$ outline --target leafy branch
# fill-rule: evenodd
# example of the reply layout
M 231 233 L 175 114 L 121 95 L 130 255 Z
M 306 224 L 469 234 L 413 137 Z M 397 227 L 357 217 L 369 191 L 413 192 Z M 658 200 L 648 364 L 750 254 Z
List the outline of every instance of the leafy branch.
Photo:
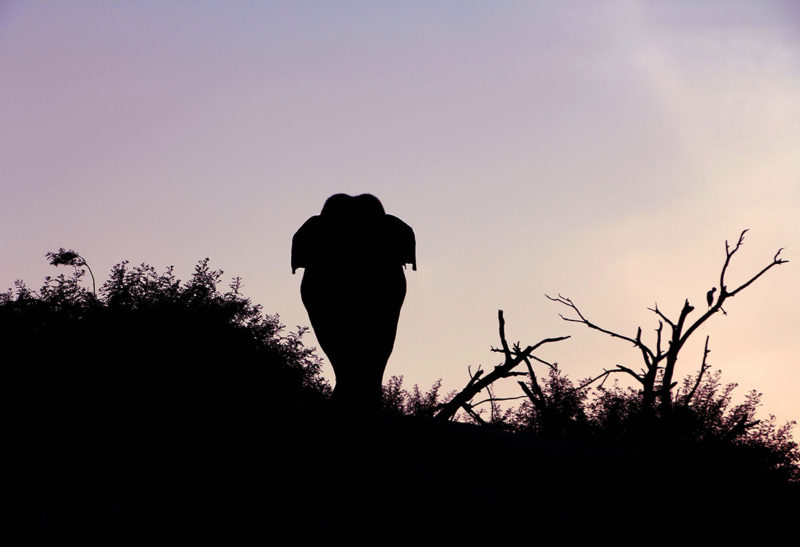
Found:
M 76 268 L 83 266 L 85 266 L 88 270 L 92 279 L 93 293 L 96 297 L 96 284 L 94 275 L 86 260 L 75 251 L 73 250 L 66 250 L 63 248 L 59 248 L 59 250 L 55 252 L 47 252 L 46 257 L 49 263 L 54 266 L 58 266 L 63 265 L 72 266 Z

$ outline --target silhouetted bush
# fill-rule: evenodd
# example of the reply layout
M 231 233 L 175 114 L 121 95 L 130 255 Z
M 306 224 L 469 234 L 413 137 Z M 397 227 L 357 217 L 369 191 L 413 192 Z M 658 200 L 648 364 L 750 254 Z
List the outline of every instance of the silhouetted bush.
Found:
M 382 386 L 382 410 L 384 414 L 399 416 L 432 416 L 436 409 L 440 407 L 442 403 L 452 398 L 452 393 L 446 395 L 442 398 L 440 394 L 442 379 L 437 380 L 427 392 L 422 392 L 416 383 L 410 392 L 403 388 L 403 375 L 393 376 Z
M 301 404 L 326 397 L 330 389 L 320 374 L 320 359 L 300 341 L 305 329 L 286 334 L 277 316 L 264 315 L 262 309 L 241 294 L 241 279 L 234 279 L 225 293 L 217 289 L 223 272 L 210 269 L 206 258 L 198 263 L 191 278 L 183 283 L 175 277 L 172 266 L 162 273 L 147 265 L 130 267 L 127 260 L 113 267 L 109 280 L 103 284 L 97 297 L 80 284 L 84 271 L 77 268 L 72 276 L 47 277 L 38 294 L 17 281 L 16 288 L 0 295 L 0 327 L 6 340 L 5 349 L 21 360 L 17 372 L 39 388 L 51 378 L 59 378 L 62 393 L 68 384 L 92 399 L 110 391 L 138 397 L 159 392 L 169 396 L 172 408 L 205 397 L 223 404 L 263 401 L 263 411 L 290 412 L 282 404 Z
M 331 389 L 320 375 L 320 359 L 300 341 L 304 330 L 286 333 L 277 316 L 268 315 L 240 293 L 241 281 L 236 277 L 224 293 L 217 288 L 223 272 L 211 269 L 206 258 L 198 263 L 188 282 L 177 280 L 171 267 L 162 273 L 147 265 L 132 267 L 125 261 L 115 266 L 97 295 L 81 286 L 83 271 L 77 263 L 73 275 L 48 277 L 37 292 L 20 283 L 0 295 L 0 321 L 8 406 L 14 430 L 9 443 L 19 461 L 16 471 L 23 495 L 41 527 L 58 529 L 96 521 L 108 524 L 122 517 L 132 526 L 138 521 L 154 524 L 165 518 L 175 525 L 182 516 L 205 514 L 224 500 L 252 499 L 253 493 L 242 492 L 257 476 L 258 454 L 281 453 L 288 435 L 324 408 Z
M 800 450 L 790 434 L 795 422 L 778 426 L 774 415 L 765 420 L 758 420 L 756 416 L 761 394 L 751 390 L 740 404 L 733 405 L 732 398 L 736 383 L 722 384 L 720 371 L 704 375 L 688 405 L 683 399 L 696 382 L 697 377 L 687 377 L 677 394 L 679 403 L 668 409 L 662 408 L 650 413 L 643 412 L 642 391 L 614 384 L 609 387 L 598 387 L 593 390 L 579 389 L 557 369 L 551 369 L 549 376 L 541 381 L 541 389 L 548 404 L 540 410 L 528 400 L 519 405 L 507 425 L 509 430 L 583 442 L 598 442 L 624 450 L 641 450 L 663 453 L 674 450 L 713 454 L 738 467 L 739 471 L 760 474 L 767 480 L 782 482 L 800 482 Z
M 548 375 L 542 382 L 541 388 L 543 404 L 537 406 L 530 400 L 525 400 L 510 417 L 511 428 L 516 431 L 526 432 L 558 438 L 564 438 L 584 435 L 589 426 L 586 406 L 587 400 L 587 390 L 576 389 L 571 380 L 556 367 L 548 369 Z

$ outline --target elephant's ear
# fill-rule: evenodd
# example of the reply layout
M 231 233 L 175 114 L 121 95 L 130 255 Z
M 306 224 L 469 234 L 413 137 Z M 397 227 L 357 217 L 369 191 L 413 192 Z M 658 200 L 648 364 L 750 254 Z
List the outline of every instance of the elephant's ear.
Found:
M 408 264 L 412 264 L 412 269 L 416 271 L 415 236 L 413 229 L 400 219 L 392 215 L 387 214 L 385 217 L 387 228 L 387 239 L 390 246 L 391 258 L 398 261 L 403 265 Z
M 313 216 L 307 220 L 293 236 L 291 254 L 291 261 L 292 273 L 294 274 L 297 268 L 306 268 L 315 260 L 319 247 L 319 241 L 321 233 L 321 220 L 319 216 Z

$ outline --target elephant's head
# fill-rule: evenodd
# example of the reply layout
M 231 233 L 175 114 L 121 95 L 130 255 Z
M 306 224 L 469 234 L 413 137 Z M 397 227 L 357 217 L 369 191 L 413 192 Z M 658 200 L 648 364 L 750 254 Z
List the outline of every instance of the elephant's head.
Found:
M 352 196 L 345 194 L 335 194 L 327 199 L 320 214 L 309 219 L 296 233 L 293 238 L 291 262 L 293 274 L 299 268 L 330 265 L 346 260 L 354 260 L 361 264 L 375 263 L 404 265 L 411 264 L 416 271 L 415 238 L 412 228 L 395 216 L 386 214 L 378 198 L 370 194 Z

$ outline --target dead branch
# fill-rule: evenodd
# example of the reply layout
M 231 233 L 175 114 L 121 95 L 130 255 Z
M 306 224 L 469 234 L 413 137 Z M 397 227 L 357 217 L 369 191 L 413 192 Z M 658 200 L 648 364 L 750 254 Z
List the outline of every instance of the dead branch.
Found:
M 708 348 L 709 340 L 710 336 L 707 335 L 705 342 L 704 352 L 700 371 L 698 374 L 697 380 L 687 396 L 684 401 L 684 406 L 688 406 L 691 400 L 694 396 L 701 382 L 701 380 L 704 374 L 710 367 L 707 363 L 707 357 L 710 352 Z
M 470 403 L 470 406 L 473 408 L 477 407 L 488 402 L 499 401 L 506 401 L 517 400 L 526 398 L 526 396 L 522 396 L 508 397 L 491 397 L 487 398 L 475 403 Z
M 498 314 L 499 330 L 499 334 L 503 350 L 505 356 L 507 361 L 511 359 L 511 352 L 508 345 L 505 334 L 505 322 L 502 310 L 499 310 Z
M 603 373 L 593 378 L 574 388 L 575 391 L 578 391 L 587 387 L 594 383 L 602 378 L 603 382 L 597 387 L 601 387 L 607 378 L 609 376 L 614 373 L 623 372 L 634 374 L 637 380 L 641 381 L 639 377 L 629 369 L 623 367 L 623 368 L 612 369 L 610 370 L 606 369 Z
M 523 382 L 518 382 L 522 387 L 523 391 L 534 404 L 538 408 L 543 412 L 545 405 L 545 399 L 544 395 L 533 368 L 530 359 L 526 358 L 524 360 L 528 373 L 530 384 L 530 388 Z
M 765 267 L 759 272 L 755 275 L 749 280 L 736 289 L 730 292 L 726 292 L 726 297 L 732 297 L 739 292 L 751 284 L 762 275 L 767 271 L 774 266 L 790 262 L 788 260 L 779 258 L 779 256 L 783 248 L 780 248 L 773 257 L 773 261 Z M 723 284 L 723 291 L 726 290 Z
M 728 291 L 725 282 L 725 274 L 733 256 L 739 249 L 744 241 L 744 237 L 748 229 L 744 229 L 741 233 L 735 247 L 731 250 L 727 241 L 725 242 L 726 258 L 721 271 L 719 288 L 720 294 L 715 304 L 709 308 L 709 310 L 699 318 L 683 333 L 679 337 L 679 349 L 697 328 L 703 324 L 708 318 L 718 311 L 722 311 L 722 305 L 724 301 L 734 296 L 750 285 L 770 269 L 776 266 L 790 262 L 786 259 L 780 258 L 782 247 L 775 254 L 771 262 L 741 285 L 732 291 Z
M 744 229 L 741 233 L 738 240 L 736 245 L 732 251 L 730 250 L 728 240 L 725 240 L 725 247 L 726 257 L 725 261 L 721 270 L 720 279 L 720 287 L 723 288 L 725 284 L 724 285 L 724 280 L 725 274 L 730 263 L 732 256 L 737 252 L 744 240 L 744 236 L 749 229 Z
M 662 340 L 663 322 L 659 321 L 659 326 L 656 330 L 657 336 L 657 340 L 656 348 L 657 359 L 662 354 L 661 343 Z
M 630 375 L 642 384 L 645 381 L 644 376 L 647 374 L 644 370 L 641 376 L 633 371 L 633 370 L 629 368 L 619 364 L 616 365 L 617 368 L 612 371 L 617 372 L 624 372 Z
M 468 405 L 463 406 L 463 408 L 467 413 L 469 415 L 475 420 L 482 425 L 487 425 L 486 423 L 481 417 L 478 413 L 473 410 L 472 405 L 466 404 Z
M 648 308 L 648 310 L 652 311 L 658 315 L 660 317 L 668 324 L 672 327 L 673 327 L 674 329 L 675 325 L 666 315 L 664 315 L 658 308 L 657 302 L 654 307 L 655 308 Z
M 529 355 L 528 358 L 536 361 L 540 363 L 545 365 L 554 370 L 558 368 L 558 363 L 552 363 L 538 357 L 534 355 Z M 516 346 L 512 351 L 512 355 L 515 357 L 520 355 L 524 352 Z M 498 353 L 504 353 L 504 350 L 501 348 L 497 348 L 491 347 L 490 351 Z
M 588 327 L 606 334 L 613 337 L 622 339 L 630 342 L 635 346 L 640 348 L 652 358 L 654 357 L 652 351 L 642 344 L 640 336 L 641 334 L 641 327 L 639 330 L 635 339 L 600 327 L 590 321 L 583 315 L 575 304 L 570 299 L 559 294 L 557 298 L 551 297 L 545 293 L 546 298 L 552 301 L 558 302 L 573 309 L 580 319 L 569 318 L 559 314 L 562 319 L 569 322 L 583 323 Z
M 527 397 L 542 414 L 546 408 L 546 403 L 544 395 L 537 378 L 531 362 L 529 358 L 524 359 L 528 372 L 530 387 L 524 382 L 518 382 Z
M 527 397 L 537 409 L 542 410 L 543 401 L 540 400 L 538 396 L 534 394 L 530 387 L 524 382 L 520 381 L 518 383 Z
M 510 377 L 514 368 L 531 356 L 532 352 L 545 344 L 571 338 L 566 336 L 543 339 L 534 345 L 526 347 L 524 351 L 512 353 L 505 337 L 505 323 L 502 310 L 498 311 L 499 332 L 505 360 L 502 364 L 495 366 L 494 370 L 485 376 L 481 376 L 483 371 L 479 370 L 470 380 L 466 386 L 438 411 L 435 417 L 442 420 L 449 420 L 454 417 L 459 408 L 467 409 L 472 399 L 481 391 L 489 386 L 498 379 Z

